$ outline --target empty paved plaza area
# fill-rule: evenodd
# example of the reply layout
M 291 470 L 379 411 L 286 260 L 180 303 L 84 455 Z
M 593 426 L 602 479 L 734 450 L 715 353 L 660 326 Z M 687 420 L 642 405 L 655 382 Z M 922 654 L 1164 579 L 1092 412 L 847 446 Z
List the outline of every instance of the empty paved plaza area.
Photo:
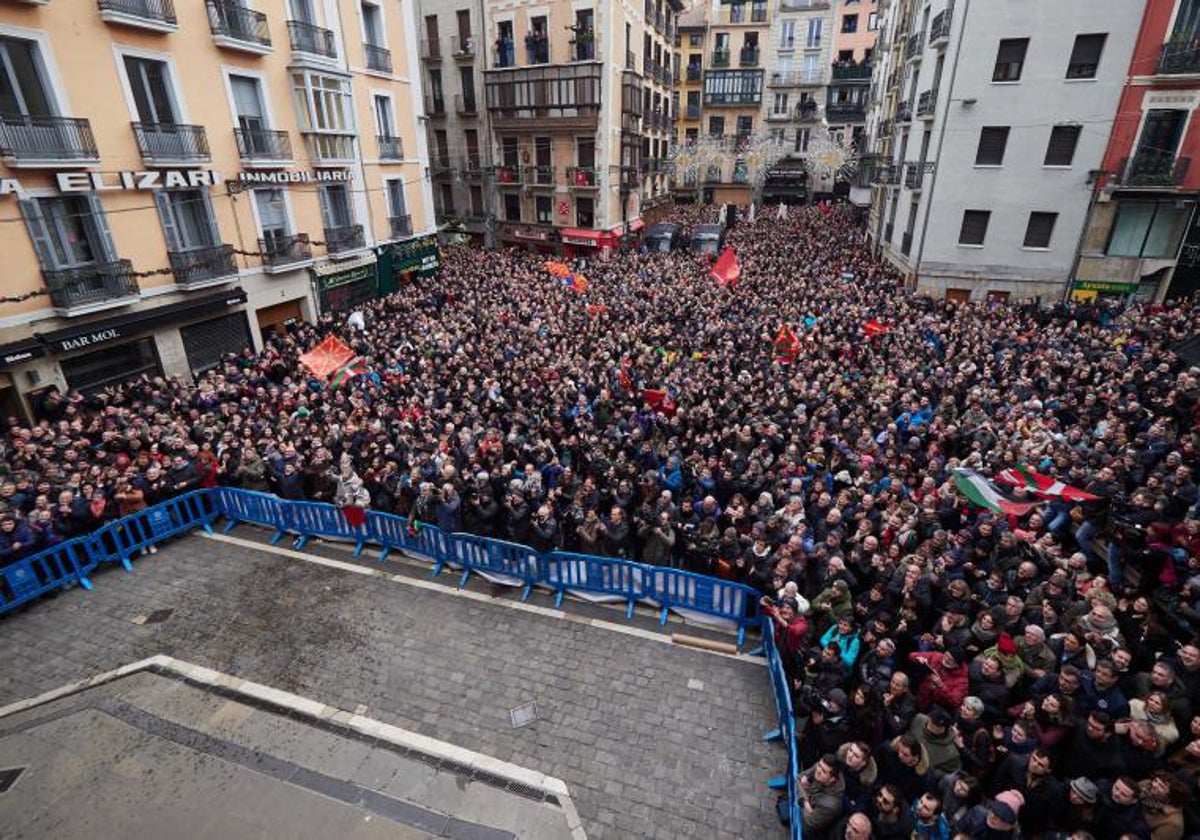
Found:
M 767 780 L 784 768 L 783 750 L 760 739 L 774 718 L 766 669 L 758 662 L 671 644 L 648 613 L 626 625 L 623 610 L 566 601 L 557 611 L 549 598 L 536 593 L 525 609 L 505 591 L 477 581 L 461 594 L 449 572 L 428 584 L 427 568 L 408 560 L 355 560 L 340 546 L 310 545 L 306 554 L 270 549 L 255 530 L 242 528 L 231 539 L 191 535 L 136 563 L 134 572 L 107 571 L 97 576 L 93 593 L 72 589 L 0 620 L 0 705 L 13 704 L 106 672 L 112 679 L 0 715 L 0 770 L 22 769 L 0 800 L 0 820 L 14 836 L 190 836 L 273 837 L 652 838 L 782 837 Z M 111 674 L 130 663 L 147 663 L 131 674 Z M 671 623 L 665 632 L 706 633 Z

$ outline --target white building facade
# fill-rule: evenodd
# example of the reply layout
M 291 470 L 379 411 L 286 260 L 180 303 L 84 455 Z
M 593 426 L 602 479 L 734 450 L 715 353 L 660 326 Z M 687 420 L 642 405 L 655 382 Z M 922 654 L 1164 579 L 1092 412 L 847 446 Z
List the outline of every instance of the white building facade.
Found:
M 1088 209 L 1092 171 L 1100 166 L 1142 15 L 1142 4 L 1125 0 L 1065 0 L 1052 4 L 999 0 L 930 1 L 894 0 L 884 8 L 887 58 L 874 85 L 876 97 L 869 120 L 874 188 L 870 235 L 885 257 L 907 274 L 918 290 L 953 299 L 1059 299 L 1065 292 Z

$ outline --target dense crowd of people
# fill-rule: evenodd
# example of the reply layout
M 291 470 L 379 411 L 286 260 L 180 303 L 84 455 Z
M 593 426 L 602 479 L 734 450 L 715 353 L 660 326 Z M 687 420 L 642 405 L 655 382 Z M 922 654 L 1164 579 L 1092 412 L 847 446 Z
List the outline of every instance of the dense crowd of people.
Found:
M 1191 302 L 1124 309 L 1094 304 L 952 304 L 916 295 L 871 257 L 849 212 L 794 208 L 785 219 L 767 211 L 729 233 L 742 269 L 736 285 L 713 282 L 708 256 L 632 252 L 572 265 L 589 282 L 582 292 L 547 272 L 540 255 L 447 248 L 441 273 L 363 307 L 359 325 L 327 315 L 229 359 L 194 383 L 146 377 L 87 395 L 50 393 L 32 427 L 10 417 L 0 445 L 0 562 L 7 562 L 194 487 L 226 485 L 395 512 L 421 522 L 550 549 L 632 558 L 744 582 L 759 590 L 775 624 L 799 719 L 804 830 L 810 838 L 1062 836 L 1167 840 L 1200 833 L 1200 814 L 1193 802 L 1200 773 L 1200 504 L 1199 373 L 1169 349 L 1196 331 L 1200 312 Z M 1079 503 L 1048 493 L 1025 515 L 1002 515 L 970 503 L 952 478 L 959 466 L 986 476 L 1025 466 L 1098 497 Z M 298 357 L 333 332 L 361 355 L 369 372 L 334 388 L 305 371 Z M 798 339 L 792 352 L 779 351 L 784 326 Z

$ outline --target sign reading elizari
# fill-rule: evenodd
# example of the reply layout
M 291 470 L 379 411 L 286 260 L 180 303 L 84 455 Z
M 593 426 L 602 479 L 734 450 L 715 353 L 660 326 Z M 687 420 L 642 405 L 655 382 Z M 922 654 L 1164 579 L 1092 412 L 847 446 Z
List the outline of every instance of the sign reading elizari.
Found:
M 162 189 L 180 189 L 213 186 L 221 182 L 216 170 L 165 170 L 125 171 L 114 173 L 86 172 L 71 171 L 54 173 L 57 189 L 63 193 L 106 191 L 136 191 Z M 0 178 L 0 197 L 11 195 L 24 197 L 26 192 L 18 178 Z

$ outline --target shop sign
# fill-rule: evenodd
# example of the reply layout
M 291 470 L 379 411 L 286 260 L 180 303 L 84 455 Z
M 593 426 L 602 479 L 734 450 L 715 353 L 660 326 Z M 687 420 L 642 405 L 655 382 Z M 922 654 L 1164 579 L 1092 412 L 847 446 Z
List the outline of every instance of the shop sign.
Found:
M 413 271 L 421 276 L 428 276 L 440 270 L 440 257 L 435 236 L 426 236 L 418 239 L 383 246 L 378 254 L 381 258 L 386 254 L 391 260 L 391 268 L 395 275 Z
M 1106 281 L 1075 281 L 1073 289 L 1080 291 L 1092 291 L 1100 293 L 1106 293 L 1125 294 L 1137 291 L 1138 287 L 1138 283 L 1129 283 Z
M 145 191 L 165 188 L 170 189 L 181 189 L 214 186 L 220 183 L 219 173 L 212 170 L 188 169 L 178 170 L 124 171 L 112 173 L 68 171 L 54 173 L 57 189 L 62 193 L 118 191 Z M 0 178 L 0 197 L 11 195 L 22 197 L 26 196 L 26 191 L 18 178 Z
M 368 278 L 374 278 L 376 273 L 374 262 L 366 265 L 356 267 L 349 270 L 324 276 L 319 279 L 321 289 L 330 289 L 361 281 Z
M 562 236 L 562 241 L 567 244 L 595 247 L 600 243 L 595 239 L 564 234 Z
M 238 182 L 244 184 L 274 184 L 346 182 L 352 180 L 353 174 L 351 170 L 345 169 L 332 169 L 330 170 L 290 170 L 268 171 L 244 171 L 238 174 Z
M 124 334 L 117 328 L 109 328 L 64 339 L 57 342 L 60 350 L 64 352 L 82 349 L 91 347 L 121 338 Z
M 32 348 L 6 353 L 0 356 L 0 363 L 7 367 L 13 365 L 39 357 L 44 355 L 44 351 L 37 348 Z

